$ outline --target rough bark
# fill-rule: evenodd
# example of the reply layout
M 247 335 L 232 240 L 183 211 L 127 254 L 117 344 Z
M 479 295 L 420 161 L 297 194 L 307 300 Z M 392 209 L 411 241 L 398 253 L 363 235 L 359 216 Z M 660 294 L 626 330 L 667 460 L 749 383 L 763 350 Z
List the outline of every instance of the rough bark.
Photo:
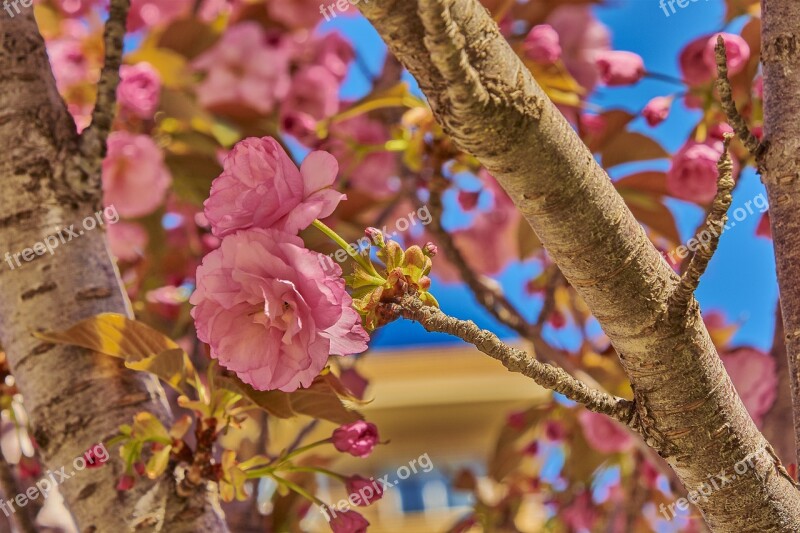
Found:
M 115 360 L 74 347 L 42 343 L 30 334 L 37 329 L 56 330 L 101 312 L 131 313 L 117 270 L 108 253 L 103 229 L 86 232 L 29 262 L 3 262 L 0 271 L 0 339 L 32 420 L 36 442 L 47 469 L 73 471 L 73 460 L 95 444 L 116 435 L 120 424 L 130 423 L 135 413 L 148 410 L 168 424 L 171 416 L 160 385 L 145 375 L 126 370 Z M 94 216 L 99 198 L 87 193 L 90 182 L 98 183 L 99 176 L 79 172 L 68 175 L 80 142 L 74 124 L 58 94 L 32 9 L 12 18 L 0 16 L 0 177 L 4 181 L 0 204 L 0 254 L 16 254 L 73 223 L 77 233 L 84 218 Z M 82 531 L 128 531 L 138 524 L 138 531 L 227 531 L 224 522 L 202 494 L 193 499 L 177 498 L 173 480 L 166 477 L 154 482 L 140 480 L 132 491 L 115 492 L 116 481 L 122 473 L 116 450 L 110 450 L 112 458 L 104 468 L 82 470 L 59 485 Z
M 730 476 L 740 461 L 753 460 L 753 468 L 722 485 L 698 505 L 711 529 L 722 532 L 761 531 L 800 531 L 800 498 L 793 483 L 747 413 L 723 367 L 700 316 L 697 303 L 692 297 L 684 309 L 668 305 L 679 281 L 625 205 L 606 174 L 504 40 L 492 19 L 476 0 L 375 0 L 359 5 L 393 51 L 417 79 L 438 120 L 459 145 L 479 159 L 507 191 L 565 275 L 587 303 L 618 351 L 634 389 L 639 429 L 647 440 L 669 463 L 690 492 L 720 473 Z
M 796 452 L 794 432 L 790 430 L 793 418 L 792 400 L 790 380 L 781 314 L 779 308 L 776 313 L 776 324 L 772 348 L 769 354 L 775 361 L 778 380 L 776 400 L 768 412 L 764 415 L 762 429 L 764 435 L 772 445 L 779 458 L 786 464 L 795 463 Z
M 797 284 L 800 279 L 800 4 L 794 0 L 764 0 L 762 20 L 762 58 L 764 81 L 764 127 L 767 147 L 763 157 L 762 179 L 767 189 L 770 207 L 770 217 L 774 246 L 792 394 L 796 446 L 794 463 L 800 455 L 800 370 L 798 366 L 800 355 L 800 291 Z

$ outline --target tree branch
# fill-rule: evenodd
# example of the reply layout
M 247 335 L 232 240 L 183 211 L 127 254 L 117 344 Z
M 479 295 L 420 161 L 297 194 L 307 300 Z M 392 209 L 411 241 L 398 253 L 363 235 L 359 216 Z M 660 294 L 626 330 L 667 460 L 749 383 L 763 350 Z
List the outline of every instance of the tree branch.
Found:
M 762 60 L 764 80 L 764 115 L 765 139 L 768 144 L 763 156 L 762 178 L 767 190 L 770 207 L 770 220 L 776 260 L 776 266 L 792 396 L 795 440 L 795 462 L 800 461 L 800 292 L 798 282 L 800 278 L 800 162 L 797 156 L 800 151 L 800 47 L 797 21 L 800 17 L 800 4 L 795 0 L 763 0 L 762 5 Z
M 669 319 L 669 299 L 680 280 L 651 243 L 601 167 L 502 36 L 494 22 L 477 0 L 375 0 L 358 6 L 413 75 L 428 98 L 436 118 L 460 148 L 476 156 L 512 198 L 567 279 L 576 288 L 610 338 L 632 383 L 640 430 L 646 440 L 670 463 L 684 485 L 693 490 L 721 470 L 728 472 L 740 461 L 755 456 L 753 475 L 743 476 L 698 503 L 708 524 L 717 531 L 737 532 L 754 528 L 763 531 L 800 530 L 800 497 L 772 454 L 763 452 L 769 445 L 752 422 L 723 367 L 695 304 L 678 320 Z M 753 494 L 759 495 L 758 505 L 754 505 Z
M 104 44 L 104 61 L 97 87 L 97 96 L 89 127 L 82 133 L 80 141 L 80 155 L 77 164 L 88 176 L 95 177 L 90 182 L 90 186 L 95 193 L 100 194 L 100 169 L 106 153 L 106 142 L 111 129 L 115 113 L 116 93 L 119 84 L 127 17 L 130 6 L 130 0 L 110 0 L 109 15 L 105 25 L 103 40 Z
M 707 267 L 717 248 L 727 220 L 727 212 L 732 202 L 732 191 L 734 186 L 732 161 L 729 152 L 729 146 L 732 139 L 732 134 L 725 134 L 723 142 L 723 152 L 717 164 L 718 172 L 718 189 L 707 217 L 703 230 L 698 232 L 695 239 L 702 244 L 693 255 L 689 264 L 671 298 L 670 303 L 671 308 L 678 314 L 683 314 L 699 284 L 700 279 Z M 702 237 L 703 234 L 708 235 L 707 243 Z
M 720 98 L 722 108 L 726 115 L 729 123 L 738 137 L 741 139 L 744 145 L 755 158 L 760 169 L 764 147 L 752 133 L 743 117 L 739 114 L 733 97 L 733 93 L 731 83 L 728 77 L 727 54 L 724 40 L 720 34 L 717 39 L 717 43 L 715 47 L 715 54 L 718 76 L 716 83 Z
M 499 361 L 510 371 L 520 373 L 532 379 L 540 386 L 559 393 L 595 412 L 605 414 L 628 426 L 634 426 L 635 411 L 632 402 L 591 388 L 584 383 L 574 378 L 562 369 L 539 361 L 524 351 L 506 345 L 492 332 L 481 329 L 471 321 L 466 321 L 451 317 L 434 307 L 426 307 L 418 298 L 407 296 L 401 301 L 399 313 L 404 318 L 418 322 L 429 332 L 448 333 L 476 346 L 480 351 Z
M 62 329 L 66 325 L 106 312 L 132 315 L 125 290 L 109 252 L 105 233 L 99 228 L 27 263 L 4 263 L 0 271 L 0 340 L 31 420 L 33 433 L 44 464 L 52 471 L 67 468 L 90 447 L 117 435 L 120 424 L 129 424 L 136 414 L 147 410 L 169 427 L 173 421 L 163 390 L 152 376 L 126 369 L 119 361 L 78 347 L 41 342 L 31 335 L 33 331 Z M 67 227 L 93 215 L 99 196 L 87 196 L 86 182 L 99 183 L 101 153 L 87 153 L 97 164 L 93 174 L 75 175 L 75 161 L 79 140 L 63 100 L 59 97 L 46 50 L 31 9 L 13 18 L 0 16 L 0 145 L 0 170 L 4 193 L 0 198 L 0 250 L 15 254 L 53 234 L 54 226 Z M 228 531 L 212 495 L 203 490 L 186 499 L 177 496 L 174 478 L 168 475 L 152 481 L 144 479 L 124 494 L 113 490 L 122 471 L 121 462 L 111 461 L 103 468 L 86 470 L 62 485 L 64 498 L 82 531 L 127 531 L 136 526 L 140 532 L 160 531 L 181 532 Z M 119 11 L 113 18 L 119 24 Z

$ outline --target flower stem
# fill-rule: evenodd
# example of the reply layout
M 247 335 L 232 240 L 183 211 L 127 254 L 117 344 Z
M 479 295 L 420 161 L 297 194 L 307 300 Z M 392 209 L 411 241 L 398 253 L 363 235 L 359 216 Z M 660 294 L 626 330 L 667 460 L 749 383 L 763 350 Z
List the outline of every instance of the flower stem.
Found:
M 340 481 L 344 482 L 348 477 L 323 468 L 317 467 L 312 467 L 290 466 L 282 470 L 289 472 L 314 473 L 319 473 Z
M 326 506 L 325 502 L 324 502 L 312 494 L 311 494 L 302 487 L 293 482 L 281 477 L 274 474 L 274 473 L 269 475 L 277 482 L 284 485 L 291 490 L 310 501 L 322 507 Z
M 319 220 L 314 220 L 313 225 L 332 240 L 350 255 L 356 263 L 357 263 L 369 273 L 374 272 L 374 268 L 371 263 L 362 256 L 349 244 L 332 229 Z

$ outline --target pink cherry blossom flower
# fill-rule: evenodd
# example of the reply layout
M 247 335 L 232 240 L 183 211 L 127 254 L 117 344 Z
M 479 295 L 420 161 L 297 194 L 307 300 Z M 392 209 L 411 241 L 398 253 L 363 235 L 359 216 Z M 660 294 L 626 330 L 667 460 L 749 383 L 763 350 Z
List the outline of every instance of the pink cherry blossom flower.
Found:
M 544 64 L 552 64 L 556 62 L 560 59 L 562 51 L 559 42 L 559 34 L 553 27 L 547 24 L 541 24 L 533 27 L 526 37 L 524 43 L 523 47 L 526 57 L 534 61 Z
M 47 43 L 47 50 L 53 72 L 55 78 L 60 92 L 64 93 L 69 88 L 77 84 L 87 81 L 90 73 L 89 62 L 84 52 L 82 44 L 77 40 L 66 38 L 51 41 Z
M 579 422 L 583 430 L 585 438 L 591 447 L 605 453 L 614 453 L 627 451 L 633 446 L 634 442 L 630 434 L 619 424 L 607 416 L 586 410 L 582 410 L 578 417 Z
M 345 483 L 346 489 L 349 495 L 349 500 L 359 506 L 368 506 L 382 498 L 383 494 L 383 487 L 380 481 L 373 480 L 371 481 L 358 475 L 354 475 L 347 479 Z
M 383 124 L 364 115 L 337 123 L 332 127 L 331 135 L 323 147 L 332 153 L 340 163 L 343 176 L 353 188 L 367 193 L 376 198 L 382 198 L 396 193 L 399 186 L 397 178 L 398 171 L 396 157 L 394 153 L 378 149 L 369 151 L 366 155 L 359 154 L 351 147 L 355 145 L 377 147 L 384 145 L 391 137 Z
M 609 86 L 621 86 L 633 84 L 639 81 L 645 74 L 644 64 L 641 56 L 632 52 L 624 51 L 603 51 L 596 54 L 596 62 L 602 82 Z
M 299 169 L 276 140 L 270 137 L 260 138 L 248 138 L 239 142 L 225 159 L 223 173 L 213 181 L 209 198 L 204 203 L 206 217 L 211 225 L 213 234 L 221 238 L 238 230 L 253 227 L 278 229 L 292 235 L 307 227 L 317 218 L 324 218 L 330 215 L 345 196 L 331 188 L 338 174 L 338 164 L 335 158 L 326 152 L 318 151 L 308 155 Z
M 562 51 L 561 58 L 570 73 L 582 87 L 591 91 L 598 82 L 598 74 L 595 64 L 596 57 L 599 52 L 610 49 L 610 33 L 607 27 L 601 23 L 594 17 L 591 7 L 583 5 L 561 5 L 553 11 L 547 19 L 547 23 L 553 27 L 558 33 L 560 47 Z
M 195 69 L 206 72 L 206 76 L 198 85 L 196 90 L 200 104 L 210 110 L 223 112 L 238 106 L 245 106 L 265 115 L 273 110 L 276 104 L 288 94 L 290 85 L 289 64 L 291 53 L 291 46 L 287 41 L 277 35 L 273 38 L 267 35 L 261 25 L 255 22 L 247 21 L 236 25 L 226 31 L 215 46 L 198 57 L 192 64 Z
M 270 18 L 275 20 L 291 28 L 314 28 L 322 18 L 321 3 L 317 0 L 272 0 L 267 3 L 267 10 Z M 357 9 L 347 1 L 347 8 Z M 336 12 L 337 16 L 339 12 L 338 7 Z
M 340 83 L 347 76 L 348 70 L 351 63 L 355 57 L 355 53 L 352 46 L 349 41 L 342 36 L 339 32 L 330 32 L 312 42 L 311 47 L 313 58 L 313 64 L 321 66 L 327 69 Z
M 120 70 L 120 82 L 117 92 L 117 99 L 123 111 L 143 119 L 151 119 L 158 107 L 161 88 L 161 80 L 159 74 L 149 63 L 142 62 L 132 66 L 123 65 Z
M 137 217 L 146 215 L 152 212 L 163 202 L 165 194 L 171 183 L 171 176 L 165 165 L 162 152 L 149 136 L 132 134 L 124 131 L 112 132 L 108 139 L 108 151 L 102 166 L 102 179 L 105 205 L 114 205 L 121 216 L 128 217 Z
M 327 69 L 321 66 L 311 66 L 301 70 L 293 77 L 290 91 L 281 105 L 282 123 L 285 131 L 307 145 L 312 144 L 318 139 L 315 128 L 318 121 L 335 114 L 339 107 L 339 100 L 338 96 L 339 84 L 334 75 Z
M 717 162 L 721 155 L 721 148 L 707 144 L 690 141 L 674 155 L 671 166 L 667 173 L 667 187 L 670 194 L 677 198 L 703 204 L 711 202 L 716 194 L 718 177 Z
M 337 511 L 328 509 L 328 511 L 332 516 L 329 525 L 334 533 L 367 533 L 367 528 L 370 524 L 363 516 L 353 510 Z
M 721 35 L 725 43 L 728 69 L 729 75 L 735 75 L 742 71 L 746 66 L 750 57 L 750 49 L 748 44 L 741 36 L 728 33 L 720 33 L 710 37 L 706 43 L 703 53 L 703 59 L 714 77 L 716 73 L 716 55 L 715 50 L 717 43 L 717 36 Z
M 80 17 L 85 15 L 91 11 L 93 7 L 107 8 L 108 0 L 56 0 L 56 5 L 63 14 L 69 17 Z
M 679 56 L 679 62 L 684 79 L 689 85 L 694 86 L 705 84 L 716 77 L 716 67 L 715 48 L 717 41 L 717 34 L 710 36 L 703 36 L 688 43 Z M 742 71 L 748 62 L 750 55 L 749 45 L 740 36 L 727 33 L 722 33 L 723 40 L 725 41 L 729 74 L 733 75 Z
M 672 97 L 656 97 L 649 101 L 642 112 L 643 115 L 649 126 L 653 127 L 658 125 L 664 121 L 669 115 L 672 102 Z
M 110 248 L 112 253 L 119 261 L 132 262 L 137 260 L 144 255 L 144 251 L 148 242 L 148 234 L 141 225 L 130 222 L 118 222 L 115 224 L 107 226 L 107 234 Z
M 720 355 L 722 362 L 743 402 L 754 421 L 760 426 L 764 416 L 769 410 L 776 399 L 778 383 L 775 360 L 770 355 L 753 348 L 743 347 Z
M 491 175 L 483 169 L 479 174 L 492 198 L 492 205 L 488 210 L 479 212 L 475 217 L 471 226 L 453 232 L 453 238 L 459 248 L 468 260 L 470 266 L 479 273 L 486 275 L 498 274 L 510 263 L 518 258 L 517 230 L 521 219 L 521 215 L 505 192 Z
M 701 85 L 711 80 L 714 76 L 715 68 L 708 65 L 705 60 L 705 54 L 706 46 L 710 39 L 708 36 L 703 36 L 688 43 L 681 52 L 679 56 L 679 63 L 684 80 L 691 86 L 696 86 Z
M 194 0 L 131 0 L 130 9 L 127 22 L 127 29 L 132 32 L 140 29 L 166 25 L 175 20 L 189 15 L 194 4 Z
M 372 423 L 359 420 L 355 422 L 344 425 L 334 430 L 332 437 L 332 441 L 336 449 L 340 452 L 345 452 L 357 457 L 366 457 L 371 454 L 374 447 L 378 442 L 379 438 L 377 427 Z
M 320 254 L 306 249 L 299 237 L 275 230 L 251 229 L 238 232 L 223 239 L 220 247 L 207 255 L 196 273 L 197 288 L 190 301 L 199 339 L 209 344 L 211 356 L 257 390 L 279 390 L 290 392 L 300 387 L 307 387 L 326 365 L 329 354 L 349 355 L 366 351 L 368 338 L 345 287 L 339 265 L 323 267 Z

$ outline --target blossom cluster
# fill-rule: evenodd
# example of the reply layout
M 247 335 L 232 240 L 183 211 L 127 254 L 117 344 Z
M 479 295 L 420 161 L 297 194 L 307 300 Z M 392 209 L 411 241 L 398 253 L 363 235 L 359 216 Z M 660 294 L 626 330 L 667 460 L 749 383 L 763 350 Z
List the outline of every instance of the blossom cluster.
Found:
M 337 176 L 338 164 L 330 153 L 319 151 L 309 154 L 299 169 L 274 138 L 248 138 L 237 144 L 225 160 L 223 173 L 213 182 L 210 195 L 205 204 L 205 214 L 213 233 L 222 238 L 220 246 L 205 257 L 196 274 L 197 288 L 190 301 L 199 339 L 210 345 L 212 357 L 256 389 L 290 391 L 309 385 L 325 366 L 329 355 L 351 355 L 366 350 L 368 337 L 346 291 L 340 266 L 325 270 L 319 253 L 306 249 L 298 234 L 316 219 L 329 216 L 344 196 L 331 188 Z

